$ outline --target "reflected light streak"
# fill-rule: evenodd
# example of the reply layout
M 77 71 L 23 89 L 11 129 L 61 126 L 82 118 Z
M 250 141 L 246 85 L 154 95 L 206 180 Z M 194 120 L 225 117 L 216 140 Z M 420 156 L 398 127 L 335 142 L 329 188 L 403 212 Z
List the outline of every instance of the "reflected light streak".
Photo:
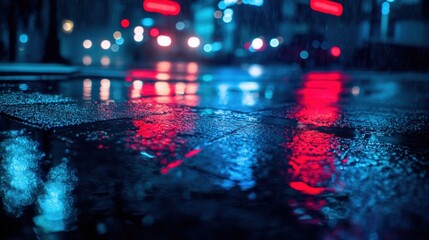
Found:
M 248 70 L 248 72 L 252 77 L 256 78 L 260 77 L 263 73 L 263 67 L 259 65 L 255 64 L 251 66 L 250 66 Z
M 92 85 L 92 81 L 89 79 L 84 79 L 83 82 L 83 100 L 91 100 Z
M 105 101 L 109 100 L 110 96 L 110 89 L 111 83 L 109 79 L 102 79 L 100 82 L 100 100 Z
M 221 104 L 228 104 L 228 90 L 230 87 L 230 85 L 226 84 L 219 84 L 217 88 L 218 88 L 218 93 L 219 99 Z
M 92 64 L 92 60 L 91 56 L 85 55 L 82 59 L 82 63 L 87 66 Z
M 109 57 L 107 56 L 103 56 L 100 61 L 101 65 L 105 67 L 109 66 L 111 62 Z
M 127 79 L 136 79 L 134 78 L 141 79 L 156 79 L 156 75 L 159 73 L 157 71 L 149 70 L 130 70 L 127 75 Z
M 178 95 L 183 95 L 185 94 L 186 84 L 181 82 L 177 83 L 176 82 L 175 89 L 175 94 Z
M 162 61 L 157 63 L 156 64 L 156 71 L 165 73 L 166 72 L 170 72 L 172 67 L 172 63 L 167 61 Z
M 134 99 L 135 98 L 140 98 L 141 96 L 141 91 L 143 87 L 143 82 L 140 80 L 136 80 L 134 81 L 133 81 L 132 85 L 131 94 L 130 98 Z
M 196 94 L 198 90 L 199 86 L 199 84 L 197 83 L 187 83 L 186 86 L 186 94 Z
M 199 67 L 199 65 L 197 63 L 193 62 L 192 62 L 188 64 L 187 67 L 187 72 L 190 74 L 194 74 L 198 73 Z
M 169 84 L 165 82 L 156 82 L 155 85 L 156 94 L 160 96 L 167 96 L 171 94 L 171 90 Z
M 155 77 L 158 81 L 159 80 L 165 81 L 170 79 L 171 78 L 170 74 L 166 73 L 157 73 Z
M 243 82 L 238 85 L 239 89 L 245 92 L 256 91 L 258 91 L 260 87 L 259 84 L 260 83 L 254 82 Z
M 253 94 L 249 92 L 245 92 L 243 93 L 242 104 L 245 106 L 254 106 L 256 103 L 256 96 Z
M 304 76 L 304 80 L 312 81 L 312 80 L 331 81 L 337 81 L 341 79 L 343 79 L 346 77 L 340 72 L 312 72 L 305 75 Z
M 187 75 L 185 78 L 185 80 L 190 81 L 196 81 L 197 80 L 197 76 L 195 75 Z

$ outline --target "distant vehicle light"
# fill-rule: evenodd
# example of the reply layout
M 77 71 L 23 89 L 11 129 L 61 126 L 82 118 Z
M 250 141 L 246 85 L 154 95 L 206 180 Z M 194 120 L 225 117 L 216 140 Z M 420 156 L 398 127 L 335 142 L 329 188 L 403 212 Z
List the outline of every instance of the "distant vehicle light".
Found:
M 154 25 L 155 23 L 154 19 L 150 18 L 143 18 L 142 21 L 142 25 L 146 27 L 150 27 Z
M 64 20 L 63 23 L 62 27 L 64 32 L 67 33 L 72 33 L 74 26 L 74 25 L 73 21 L 69 20 Z
M 204 51 L 208 53 L 211 52 L 212 52 L 213 48 L 211 44 L 205 44 L 203 48 Z
M 180 12 L 180 6 L 177 2 L 170 0 L 145 0 L 143 3 L 143 8 L 148 12 L 154 12 L 159 13 L 165 15 L 178 15 Z
M 259 77 L 263 74 L 263 70 L 262 66 L 256 64 L 249 66 L 248 72 L 251 76 L 255 78 Z
M 136 26 L 134 29 L 134 34 L 139 35 L 143 34 L 144 32 L 144 28 L 140 26 Z
M 177 22 L 176 25 L 176 29 L 180 31 L 185 29 L 185 25 L 184 22 Z
M 117 40 L 121 38 L 122 36 L 121 32 L 119 31 L 115 31 L 113 35 L 114 39 Z
M 92 41 L 88 39 L 86 40 L 84 40 L 83 43 L 83 47 L 86 49 L 90 49 L 92 46 Z
M 264 1 L 265 0 L 242 0 L 242 3 L 256 6 L 260 6 L 259 7 L 263 5 Z
M 310 0 L 310 7 L 315 11 L 316 11 L 332 15 L 337 16 L 341 16 L 343 11 L 343 7 L 342 4 L 336 2 L 325 0 Z
M 300 52 L 300 58 L 306 60 L 304 59 L 308 59 L 309 55 L 308 51 L 304 50 Z
M 200 39 L 196 37 L 190 37 L 188 40 L 188 46 L 192 48 L 196 48 L 200 46 Z
M 171 37 L 164 35 L 159 35 L 157 38 L 157 42 L 159 46 L 166 47 L 170 46 L 172 42 Z
M 101 48 L 105 50 L 109 49 L 111 46 L 111 45 L 110 41 L 106 40 L 103 40 L 101 43 Z
M 251 47 L 256 50 L 258 50 L 262 49 L 262 48 L 264 44 L 263 40 L 260 38 L 257 38 L 253 39 L 253 40 L 251 44 Z
M 280 43 L 278 39 L 276 38 L 274 38 L 270 40 L 270 46 L 274 48 L 279 46 Z
M 341 49 L 337 46 L 335 46 L 331 48 L 330 51 L 331 55 L 334 57 L 339 57 L 341 54 Z
M 126 28 L 128 28 L 130 24 L 129 20 L 127 19 L 122 19 L 120 23 L 121 27 Z
M 232 20 L 232 15 L 224 15 L 222 19 L 225 23 L 230 23 Z
M 120 38 L 115 41 L 117 43 L 115 44 L 122 45 L 123 45 L 124 41 L 124 38 L 122 37 Z
M 134 40 L 137 42 L 139 42 L 143 41 L 144 37 L 142 34 L 135 34 L 134 36 Z
M 215 52 L 216 52 L 221 50 L 223 46 L 221 42 L 214 42 L 212 45 L 212 51 Z
M 388 2 L 383 2 L 381 10 L 382 15 L 388 15 L 390 12 L 390 3 Z
M 26 34 L 21 34 L 19 38 L 19 41 L 22 43 L 27 43 L 28 41 L 28 35 Z
M 150 31 L 150 36 L 155 37 L 157 37 L 159 34 L 159 30 L 156 28 L 152 28 Z
M 227 7 L 226 3 L 222 0 L 218 3 L 218 8 L 222 10 L 226 8 Z
M 224 15 L 233 15 L 233 13 L 234 13 L 232 9 L 228 8 L 224 10 Z

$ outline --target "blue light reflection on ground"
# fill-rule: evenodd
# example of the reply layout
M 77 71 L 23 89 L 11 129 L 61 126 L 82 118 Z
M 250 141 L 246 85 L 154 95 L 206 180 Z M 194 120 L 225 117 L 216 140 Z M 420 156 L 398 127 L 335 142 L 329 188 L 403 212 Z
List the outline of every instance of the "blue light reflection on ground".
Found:
M 5 210 L 10 213 L 18 216 L 22 214 L 24 207 L 32 204 L 34 200 L 37 189 L 41 183 L 41 180 L 39 176 L 39 169 L 40 161 L 43 156 L 43 154 L 38 151 L 38 143 L 23 135 L 24 131 L 10 131 L 2 135 L 7 138 L 0 143 L 1 165 L 0 173 L 1 185 L 1 192 L 3 196 L 3 202 Z
M 63 159 L 63 162 L 57 166 L 53 167 L 50 171 L 48 175 L 47 181 L 44 185 L 42 194 L 38 198 L 37 202 L 39 214 L 33 219 L 35 224 L 45 232 L 54 232 L 68 230 L 73 221 L 75 214 L 73 210 L 73 202 L 74 200 L 71 193 L 77 180 L 77 178 L 67 165 L 67 160 Z

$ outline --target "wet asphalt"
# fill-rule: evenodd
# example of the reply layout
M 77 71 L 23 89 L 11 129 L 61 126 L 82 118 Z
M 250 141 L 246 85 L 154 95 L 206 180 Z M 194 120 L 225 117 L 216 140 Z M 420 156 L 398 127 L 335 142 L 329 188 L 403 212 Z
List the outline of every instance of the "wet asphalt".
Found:
M 429 75 L 327 71 L 297 71 L 283 67 L 265 67 L 254 65 L 240 67 L 204 68 L 195 63 L 175 64 L 162 62 L 152 69 L 128 70 L 123 77 L 103 77 L 75 75 L 67 79 L 42 81 L 13 79 L 0 81 L 0 214 L 2 239 L 319 239 L 426 239 L 429 234 Z

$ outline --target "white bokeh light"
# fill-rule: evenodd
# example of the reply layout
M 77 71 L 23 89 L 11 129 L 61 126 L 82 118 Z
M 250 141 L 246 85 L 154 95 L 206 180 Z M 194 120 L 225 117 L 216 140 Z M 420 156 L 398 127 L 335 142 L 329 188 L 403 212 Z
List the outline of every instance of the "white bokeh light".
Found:
M 105 50 L 109 49 L 111 46 L 111 45 L 110 41 L 106 40 L 103 40 L 101 43 L 101 48 Z
M 190 37 L 188 40 L 188 46 L 192 48 L 196 48 L 200 46 L 200 42 L 201 43 L 199 38 L 195 37 Z
M 159 46 L 166 47 L 170 46 L 172 42 L 171 37 L 164 35 L 159 35 L 157 38 L 157 44 L 158 42 Z
M 252 48 L 256 50 L 258 50 L 262 48 L 264 44 L 263 40 L 260 38 L 256 38 L 252 41 L 251 46 Z
M 86 49 L 90 49 L 92 46 L 92 41 L 87 39 L 88 40 L 84 40 L 83 43 L 83 47 Z

